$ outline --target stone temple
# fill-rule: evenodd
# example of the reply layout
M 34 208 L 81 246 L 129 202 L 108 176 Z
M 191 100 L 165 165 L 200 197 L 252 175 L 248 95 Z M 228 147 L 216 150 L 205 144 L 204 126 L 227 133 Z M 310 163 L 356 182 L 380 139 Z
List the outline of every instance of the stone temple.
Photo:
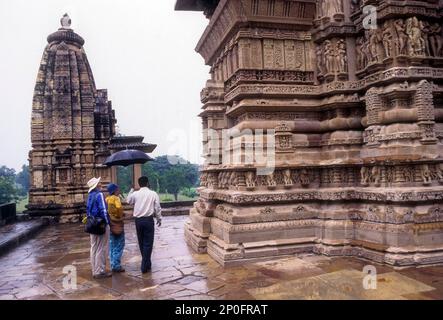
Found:
M 201 177 L 200 198 L 193 208 L 185 230 L 188 243 L 198 252 L 207 253 L 220 263 L 226 265 L 257 259 L 308 252 L 336 256 L 354 256 L 377 262 L 401 266 L 443 263 L 443 25 L 443 1 L 339 0 L 177 0 L 176 10 L 202 11 L 210 21 L 196 48 L 210 67 L 210 78 L 202 92 L 205 162 Z M 266 132 L 265 139 L 275 140 L 275 170 L 265 175 L 257 173 L 264 164 L 254 151 L 251 163 L 250 143 L 260 130 Z M 226 152 L 241 161 L 222 161 Z M 223 131 L 228 132 L 229 139 L 222 141 Z
M 60 221 L 76 221 L 85 211 L 85 204 L 87 192 L 86 182 L 93 176 L 102 177 L 102 183 L 116 181 L 116 170 L 103 165 L 106 158 L 114 151 L 129 148 L 152 152 L 156 145 L 143 143 L 143 137 L 115 137 L 116 117 L 106 90 L 96 88 L 93 74 L 83 47 L 85 40 L 70 28 L 71 22 L 67 14 L 61 20 L 62 28 L 47 37 L 48 43 L 45 49 L 38 73 L 33 99 L 31 129 L 32 149 L 29 154 L 30 169 L 31 173 L 28 212 L 32 216 L 60 216 Z

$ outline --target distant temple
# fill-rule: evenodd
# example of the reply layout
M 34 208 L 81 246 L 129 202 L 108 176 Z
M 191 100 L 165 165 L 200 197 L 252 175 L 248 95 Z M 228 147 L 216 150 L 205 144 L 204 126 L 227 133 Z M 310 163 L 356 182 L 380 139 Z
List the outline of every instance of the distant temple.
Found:
M 186 240 L 197 252 L 206 252 L 223 265 L 277 256 L 311 252 L 335 256 L 356 256 L 382 263 L 397 265 L 443 263 L 443 1 L 333 0 L 177 0 L 176 10 L 203 11 L 209 22 L 196 48 L 210 68 L 210 79 L 201 93 L 205 162 L 201 176 L 200 197 L 192 210 L 186 228 Z M 274 140 L 274 172 L 258 174 L 264 164 L 257 149 L 251 152 L 251 142 L 264 132 L 268 141 Z M 224 161 L 225 153 L 240 161 Z M 222 139 L 224 131 L 230 134 L 229 139 Z
M 107 90 L 96 88 L 93 74 L 83 47 L 85 40 L 70 28 L 71 22 L 66 14 L 61 20 L 62 28 L 47 37 L 48 44 L 45 49 L 38 73 L 33 100 L 31 128 L 32 149 L 29 154 L 31 181 L 28 210 L 29 215 L 62 216 L 60 221 L 76 220 L 84 211 L 87 190 L 86 183 L 92 176 L 101 177 L 104 184 L 116 180 L 116 170 L 103 165 L 106 158 L 114 151 L 131 148 L 151 153 L 156 146 L 143 143 L 143 137 L 116 137 L 115 126 L 116 122 L 115 113 L 108 98 Z M 138 166 L 136 172 L 141 174 Z

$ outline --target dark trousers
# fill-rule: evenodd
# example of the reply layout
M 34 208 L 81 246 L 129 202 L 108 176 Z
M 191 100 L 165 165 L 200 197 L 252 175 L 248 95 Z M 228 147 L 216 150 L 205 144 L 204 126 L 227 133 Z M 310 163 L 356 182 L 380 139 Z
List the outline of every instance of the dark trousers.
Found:
M 154 220 L 152 216 L 150 217 L 136 218 L 135 220 L 137 236 L 140 250 L 142 257 L 141 270 L 142 274 L 148 272 L 151 268 L 151 256 L 153 247 L 155 226 L 154 228 Z

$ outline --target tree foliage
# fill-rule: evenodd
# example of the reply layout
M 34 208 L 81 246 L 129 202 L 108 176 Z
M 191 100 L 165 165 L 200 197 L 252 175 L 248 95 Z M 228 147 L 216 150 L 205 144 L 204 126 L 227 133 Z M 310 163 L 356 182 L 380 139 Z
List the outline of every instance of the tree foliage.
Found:
M 147 163 L 142 166 L 142 174 L 148 177 L 150 182 L 150 188 L 160 193 L 172 193 L 177 201 L 179 193 L 183 190 L 187 190 L 198 185 L 198 165 L 189 162 L 179 157 L 161 156 L 152 161 Z M 131 187 L 132 181 L 132 166 L 127 167 L 119 167 L 117 173 L 118 179 L 118 183 L 121 189 L 124 193 L 128 192 Z
M 30 181 L 29 166 L 27 165 L 23 165 L 21 171 L 16 175 L 15 180 L 15 181 L 19 187 L 21 196 L 26 196 L 26 195 L 29 191 Z
M 8 203 L 19 199 L 19 190 L 16 185 L 15 180 L 16 175 L 14 169 L 9 168 L 3 165 L 0 169 L 0 204 Z
M 189 162 L 177 156 L 160 156 L 155 159 L 155 161 L 149 162 L 143 165 L 143 174 L 147 175 L 151 182 L 153 188 L 157 191 L 163 193 L 172 193 L 177 201 L 179 192 L 184 189 L 197 186 L 199 177 L 198 172 L 198 165 Z
M 129 167 L 118 167 L 117 170 L 117 182 L 119 186 L 122 193 L 128 193 L 132 185 L 132 166 L 127 166 Z

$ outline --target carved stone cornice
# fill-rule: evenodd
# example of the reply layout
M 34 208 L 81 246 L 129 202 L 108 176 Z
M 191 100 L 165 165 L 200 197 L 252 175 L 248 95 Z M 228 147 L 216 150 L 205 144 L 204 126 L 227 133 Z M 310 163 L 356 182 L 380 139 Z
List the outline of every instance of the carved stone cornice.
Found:
M 314 84 L 314 72 L 295 70 L 294 71 L 288 70 L 266 70 L 242 69 L 235 72 L 225 83 L 225 90 L 228 91 L 240 84 L 247 83 L 283 83 L 287 84 L 289 83 L 298 84 L 302 83 L 309 84 Z
M 342 37 L 353 36 L 358 33 L 356 26 L 352 23 L 340 23 L 340 24 L 333 22 L 314 30 L 312 33 L 312 35 L 314 42 L 321 42 L 329 38 L 337 37 L 344 38 Z
M 266 39 L 266 38 L 282 40 L 295 40 L 304 41 L 311 40 L 311 32 L 309 31 L 296 30 L 276 29 L 274 30 L 261 27 L 249 27 L 247 28 L 243 28 L 239 30 L 235 38 L 236 39 L 246 38 L 251 39 L 257 38 L 258 39 Z
M 315 5 L 315 1 L 311 0 L 298 0 L 290 1 L 295 5 L 300 6 L 299 10 L 292 10 L 293 15 L 289 16 L 285 16 L 259 15 L 253 12 L 252 5 L 250 0 L 221 0 L 212 16 L 209 24 L 197 45 L 196 49 L 203 57 L 207 65 L 213 65 L 214 60 L 217 56 L 217 53 L 221 51 L 229 40 L 229 36 L 236 32 L 240 27 L 249 26 L 256 28 L 267 27 L 273 29 L 301 29 L 306 31 L 310 29 L 314 17 Z
M 428 67 L 399 67 L 375 73 L 368 76 L 361 80 L 340 82 L 340 81 L 333 82 L 321 85 L 289 85 L 283 84 L 279 85 L 251 84 L 242 84 L 235 87 L 225 95 L 225 103 L 229 103 L 236 100 L 249 96 L 259 96 L 266 95 L 269 97 L 316 97 L 342 93 L 354 93 L 368 89 L 373 86 L 387 84 L 395 82 L 412 81 L 416 81 L 424 79 L 439 81 L 443 78 L 443 69 L 432 68 Z

